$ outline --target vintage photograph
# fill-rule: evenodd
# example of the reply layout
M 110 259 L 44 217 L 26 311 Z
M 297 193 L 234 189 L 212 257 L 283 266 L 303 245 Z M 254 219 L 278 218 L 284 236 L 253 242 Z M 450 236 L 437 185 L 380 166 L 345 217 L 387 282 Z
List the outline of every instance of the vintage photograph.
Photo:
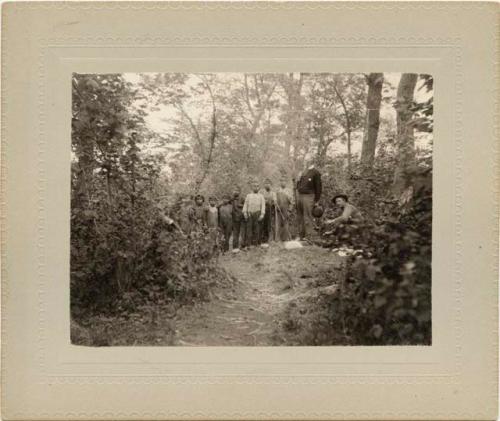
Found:
M 385 73 L 376 68 L 374 73 L 164 73 L 72 74 L 70 305 L 72 345 L 94 346 L 281 346 L 432 345 L 431 283 L 432 236 L 433 75 L 412 73 Z

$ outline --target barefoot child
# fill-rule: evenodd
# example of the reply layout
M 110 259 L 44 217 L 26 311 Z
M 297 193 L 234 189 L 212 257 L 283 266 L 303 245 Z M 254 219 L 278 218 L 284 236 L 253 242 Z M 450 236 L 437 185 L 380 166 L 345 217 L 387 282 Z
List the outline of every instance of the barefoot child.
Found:
M 212 197 L 209 198 L 209 204 L 207 210 L 206 219 L 206 223 L 208 228 L 217 228 L 218 226 L 218 221 L 219 217 L 218 213 L 217 202 L 216 198 L 212 196 Z
M 209 199 L 208 207 L 206 209 L 206 225 L 208 228 L 210 241 L 212 242 L 214 251 L 218 249 L 218 229 L 219 215 L 219 211 L 217 207 L 217 199 L 212 196 Z
M 223 247 L 223 251 L 225 252 L 229 251 L 229 243 L 233 227 L 233 207 L 231 199 L 229 195 L 224 195 L 222 204 L 219 208 L 219 225 L 222 232 L 224 238 Z

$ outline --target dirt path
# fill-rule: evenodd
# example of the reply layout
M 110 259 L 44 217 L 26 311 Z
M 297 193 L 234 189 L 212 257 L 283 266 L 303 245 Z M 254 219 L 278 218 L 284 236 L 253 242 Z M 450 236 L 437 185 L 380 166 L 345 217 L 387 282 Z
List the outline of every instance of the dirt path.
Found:
M 214 298 L 209 302 L 181 310 L 177 315 L 175 326 L 176 332 L 174 344 L 188 346 L 215 346 L 230 345 L 249 346 L 278 345 L 278 340 L 274 334 L 281 313 L 289 301 L 301 294 L 305 294 L 312 288 L 316 271 L 337 268 L 341 265 L 341 260 L 334 252 L 315 246 L 308 246 L 300 249 L 286 250 L 279 244 L 274 244 L 268 249 L 257 248 L 237 254 L 228 254 L 220 257 L 220 264 L 234 280 L 234 288 L 216 292 Z

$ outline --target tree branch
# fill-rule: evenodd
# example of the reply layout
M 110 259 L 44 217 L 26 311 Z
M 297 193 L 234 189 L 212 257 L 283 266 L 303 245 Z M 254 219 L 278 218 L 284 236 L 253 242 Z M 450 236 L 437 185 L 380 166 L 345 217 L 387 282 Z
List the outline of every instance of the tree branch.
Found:
M 245 98 L 244 98 L 248 108 L 253 119 L 255 116 L 254 111 L 250 101 L 249 87 L 248 84 L 248 78 L 247 74 L 244 74 L 244 80 L 245 94 Z
M 203 160 L 205 160 L 205 149 L 198 130 L 196 126 L 191 118 L 180 103 L 176 103 L 173 107 L 177 108 L 188 121 L 193 131 L 195 138 L 197 141 L 199 145 L 200 149 L 200 153 L 202 157 Z

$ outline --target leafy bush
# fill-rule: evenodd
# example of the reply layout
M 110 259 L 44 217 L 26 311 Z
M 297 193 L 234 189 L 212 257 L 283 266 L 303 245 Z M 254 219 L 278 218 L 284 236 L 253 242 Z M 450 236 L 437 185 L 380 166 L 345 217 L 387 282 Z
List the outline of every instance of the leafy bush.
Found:
M 153 136 L 145 126 L 143 115 L 133 108 L 134 93 L 130 85 L 119 75 L 73 75 L 72 165 L 71 228 L 71 307 L 73 316 L 80 320 L 85 314 L 115 312 L 121 306 L 133 311 L 159 295 L 182 303 L 207 297 L 208 291 L 214 280 L 224 278 L 215 268 L 217 253 L 207 232 L 195 231 L 188 236 L 182 235 L 166 221 L 162 200 L 169 192 L 165 180 L 161 179 L 162 160 L 153 155 L 141 153 L 141 146 Z

